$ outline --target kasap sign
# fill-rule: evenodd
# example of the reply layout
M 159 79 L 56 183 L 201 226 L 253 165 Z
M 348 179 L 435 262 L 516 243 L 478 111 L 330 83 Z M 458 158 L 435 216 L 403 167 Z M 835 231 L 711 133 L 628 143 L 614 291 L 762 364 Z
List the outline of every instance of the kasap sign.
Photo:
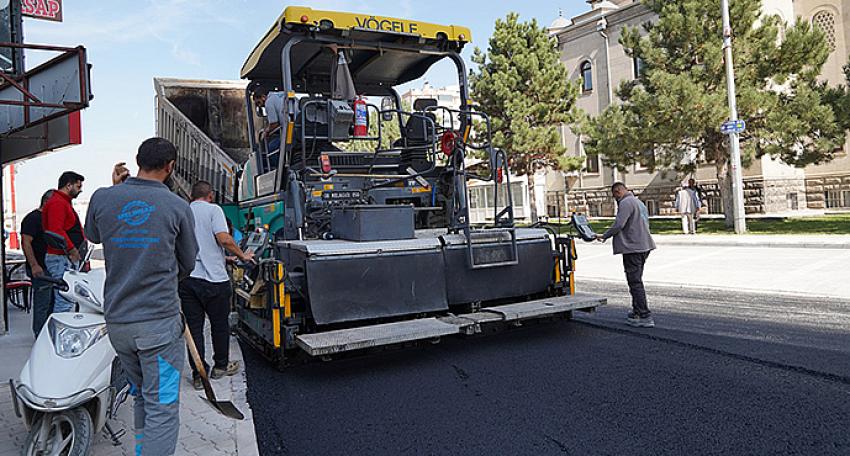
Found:
M 61 0 L 20 0 L 22 8 L 22 15 L 28 17 L 59 22 L 62 22 L 62 5 Z

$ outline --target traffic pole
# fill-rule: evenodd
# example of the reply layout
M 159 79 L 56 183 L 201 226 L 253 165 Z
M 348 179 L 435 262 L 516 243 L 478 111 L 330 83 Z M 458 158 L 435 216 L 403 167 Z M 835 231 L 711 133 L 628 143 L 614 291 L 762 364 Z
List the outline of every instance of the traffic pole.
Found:
M 9 167 L 10 192 L 11 220 L 11 228 L 9 236 L 10 249 L 20 249 L 19 236 L 17 230 L 17 214 L 16 195 L 15 178 L 16 170 L 14 164 L 10 164 Z
M 730 160 L 733 196 L 733 211 L 734 229 L 736 234 L 745 234 L 747 230 L 746 225 L 743 191 L 743 183 L 739 137 L 739 132 L 733 131 L 729 133 L 730 145 Z M 730 121 L 734 122 L 738 120 L 738 115 L 736 103 L 736 92 L 732 50 L 732 31 L 730 23 L 729 7 L 728 0 L 721 0 L 722 6 L 723 34 L 723 44 L 727 83 L 728 99 L 730 114 Z

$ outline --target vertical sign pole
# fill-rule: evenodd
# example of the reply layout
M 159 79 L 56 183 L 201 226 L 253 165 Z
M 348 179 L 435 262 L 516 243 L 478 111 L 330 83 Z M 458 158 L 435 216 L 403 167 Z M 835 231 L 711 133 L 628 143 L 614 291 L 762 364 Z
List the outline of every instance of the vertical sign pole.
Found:
M 735 234 L 746 234 L 746 224 L 743 193 L 743 182 L 741 166 L 741 159 L 739 139 L 739 135 L 735 130 L 729 134 L 730 144 L 730 158 L 733 198 L 733 214 Z M 723 43 L 726 71 L 728 95 L 728 101 L 730 113 L 730 121 L 734 122 L 738 120 L 736 101 L 736 92 L 732 50 L 732 31 L 730 23 L 728 0 L 721 0 L 722 6 L 723 32 Z
M 0 274 L 0 307 L 2 307 L 2 316 L 3 324 L 0 328 L 0 335 L 8 333 L 9 329 L 9 325 L 6 290 L 6 257 L 5 238 L 0 243 L 0 263 L 2 263 L 2 274 Z M 4 230 L 5 228 L 5 206 L 4 202 L 5 196 L 3 191 L 5 186 L 2 161 L 0 164 L 0 214 L 2 214 L 3 223 L 2 224 Z

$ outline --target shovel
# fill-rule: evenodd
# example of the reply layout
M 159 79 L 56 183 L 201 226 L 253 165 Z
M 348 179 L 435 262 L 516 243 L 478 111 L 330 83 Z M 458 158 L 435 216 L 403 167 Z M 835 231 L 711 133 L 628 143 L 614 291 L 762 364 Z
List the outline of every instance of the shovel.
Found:
M 206 396 L 201 398 L 221 414 L 229 418 L 237 420 L 243 420 L 244 416 L 231 401 L 217 401 L 202 361 L 201 360 L 197 348 L 189 331 L 188 326 L 184 326 L 184 337 L 195 365 L 201 377 Z

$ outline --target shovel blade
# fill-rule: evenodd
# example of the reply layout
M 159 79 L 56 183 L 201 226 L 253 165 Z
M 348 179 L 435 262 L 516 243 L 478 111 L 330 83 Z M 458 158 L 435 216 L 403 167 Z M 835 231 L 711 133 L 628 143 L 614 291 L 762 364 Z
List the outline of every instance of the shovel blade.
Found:
M 228 401 L 217 401 L 213 402 L 202 396 L 199 396 L 201 399 L 221 414 L 226 417 L 236 420 L 243 420 L 244 416 L 236 407 L 232 402 Z

